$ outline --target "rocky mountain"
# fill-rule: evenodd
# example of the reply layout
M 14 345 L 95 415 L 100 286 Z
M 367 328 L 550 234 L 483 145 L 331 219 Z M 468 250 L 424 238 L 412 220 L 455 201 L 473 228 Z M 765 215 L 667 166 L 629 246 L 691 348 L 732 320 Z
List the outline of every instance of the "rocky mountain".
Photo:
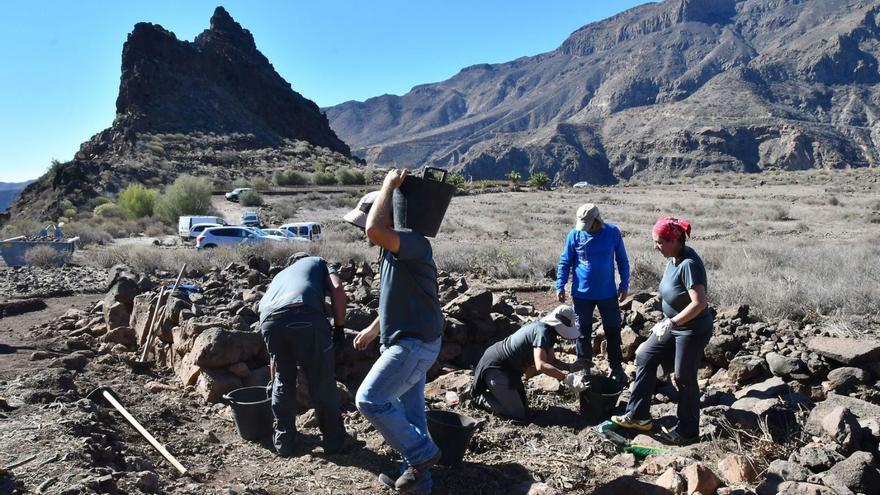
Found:
M 83 144 L 73 160 L 56 166 L 24 191 L 21 197 L 12 207 L 11 213 L 62 212 L 61 201 L 68 200 L 76 207 L 85 206 L 97 196 L 112 196 L 131 181 L 159 187 L 181 174 L 204 175 L 221 181 L 241 176 L 271 175 L 273 169 L 308 167 L 310 162 L 357 164 L 351 158 L 350 149 L 330 128 L 326 117 L 315 103 L 296 92 L 277 72 L 256 46 L 252 34 L 235 21 L 223 7 L 217 7 L 210 21 L 210 28 L 198 35 L 193 42 L 178 40 L 174 34 L 157 24 L 137 23 L 123 46 L 120 85 L 113 125 Z
M 423 164 L 447 167 L 478 179 L 498 177 L 513 169 L 526 176 L 539 170 L 564 181 L 613 182 L 621 178 L 703 172 L 876 166 L 880 161 L 877 146 L 880 141 L 880 75 L 877 61 L 880 56 L 880 5 L 874 0 L 670 0 L 643 5 L 576 30 L 554 51 L 505 63 L 470 66 L 446 81 L 417 86 L 403 96 L 385 95 L 359 102 L 351 101 L 326 109 L 333 129 L 361 156 L 378 165 L 415 166 Z
M 14 183 L 0 182 L 0 212 L 5 211 L 9 206 L 21 193 L 24 188 L 33 181 L 25 181 L 27 182 Z

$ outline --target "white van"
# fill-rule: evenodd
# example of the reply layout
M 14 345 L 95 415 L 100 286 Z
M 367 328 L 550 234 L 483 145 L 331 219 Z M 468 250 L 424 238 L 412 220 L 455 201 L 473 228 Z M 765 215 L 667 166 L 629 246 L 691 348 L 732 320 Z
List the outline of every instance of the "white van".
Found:
M 319 241 L 322 237 L 322 228 L 320 223 L 314 222 L 298 222 L 296 223 L 290 223 L 282 225 L 278 228 L 288 231 L 293 236 L 297 238 L 312 241 Z
M 214 216 L 179 216 L 178 233 L 180 237 L 186 240 L 191 239 L 191 230 L 194 225 L 202 223 L 210 223 L 224 226 L 228 225 L 222 217 Z

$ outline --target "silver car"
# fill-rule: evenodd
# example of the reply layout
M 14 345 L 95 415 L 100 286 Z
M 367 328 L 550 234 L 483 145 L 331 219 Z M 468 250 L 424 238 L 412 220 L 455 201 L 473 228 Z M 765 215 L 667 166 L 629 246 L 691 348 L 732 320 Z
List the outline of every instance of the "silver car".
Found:
M 196 239 L 196 249 L 206 249 L 221 246 L 233 246 L 241 244 L 253 244 L 267 242 L 286 242 L 287 238 L 270 235 L 259 229 L 240 226 L 225 226 L 205 229 Z

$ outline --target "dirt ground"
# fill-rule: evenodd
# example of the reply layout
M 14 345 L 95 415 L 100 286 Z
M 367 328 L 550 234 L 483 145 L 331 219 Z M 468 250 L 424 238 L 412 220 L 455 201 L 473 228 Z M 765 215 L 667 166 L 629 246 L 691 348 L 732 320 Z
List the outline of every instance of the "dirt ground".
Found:
M 208 404 L 190 388 L 183 388 L 169 371 L 132 367 L 133 353 L 96 354 L 93 344 L 70 333 L 57 319 L 72 308 L 88 311 L 100 294 L 46 299 L 47 310 L 0 319 L 0 424 L 0 472 L 10 470 L 0 478 L 0 493 L 179 493 L 183 494 L 390 493 L 375 482 L 377 473 L 395 471 L 398 459 L 366 421 L 350 408 L 344 415 L 347 428 L 356 432 L 366 445 L 347 455 L 324 456 L 317 428 L 304 427 L 299 455 L 286 459 L 277 458 L 267 445 L 240 440 L 226 406 Z M 860 279 L 840 279 L 846 302 L 807 291 L 828 274 L 815 271 L 826 258 L 874 256 L 880 233 L 877 171 L 846 172 L 833 175 L 816 172 L 775 181 L 774 176 L 749 176 L 658 185 L 634 185 L 583 191 L 515 192 L 456 197 L 434 249 L 441 268 L 462 273 L 472 269 L 487 286 L 510 285 L 517 298 L 545 311 L 555 304 L 546 274 L 553 266 L 577 205 L 587 201 L 599 202 L 606 217 L 625 231 L 635 274 L 656 270 L 662 262 L 646 240 L 652 221 L 664 213 L 697 220 L 693 245 L 704 255 L 711 276 L 711 298 L 751 304 L 770 313 L 788 311 L 787 301 L 813 306 L 827 298 L 838 320 L 850 316 L 849 300 L 876 309 L 877 271 L 866 264 Z M 492 417 L 463 404 L 452 408 L 487 422 L 474 436 L 462 466 L 436 470 L 434 494 L 526 494 L 533 483 L 543 483 L 562 493 L 589 493 L 602 482 L 633 473 L 640 462 L 620 459 L 618 451 L 579 419 L 576 399 L 562 394 L 531 395 L 536 420 L 526 427 Z M 314 249 L 329 259 L 341 260 L 357 254 L 373 257 L 370 248 L 338 220 L 345 206 L 301 208 L 295 218 L 324 222 L 327 241 Z M 126 406 L 191 472 L 182 478 L 117 414 L 84 398 L 97 386 L 110 386 Z M 701 443 L 690 456 L 713 464 L 721 454 L 738 451 L 732 439 Z M 227 220 L 236 220 L 240 206 L 215 197 Z M 150 247 L 151 238 L 116 241 L 115 248 Z M 656 405 L 655 418 L 672 407 L 668 403 Z M 533 284 L 538 290 L 525 290 L 516 284 Z
M 95 295 L 50 299 L 46 310 L 1 319 L 0 395 L 8 402 L 1 415 L 0 460 L 5 467 L 28 460 L 0 479 L 0 493 L 137 493 L 137 486 L 155 486 L 160 493 L 383 493 L 383 489 L 375 480 L 377 473 L 394 471 L 396 457 L 367 422 L 350 409 L 345 415 L 346 426 L 367 443 L 348 455 L 323 456 L 318 429 L 304 427 L 299 455 L 288 459 L 277 458 L 268 445 L 240 440 L 225 405 L 208 405 L 190 389 L 181 389 L 171 375 L 164 371 L 136 370 L 126 364 L 133 356 L 108 354 L 97 357 L 78 340 L 46 325 L 71 309 L 89 310 Z M 538 412 L 533 424 L 523 428 L 461 405 L 455 408 L 475 417 L 489 420 L 476 435 L 462 467 L 436 469 L 435 493 L 479 494 L 500 493 L 526 493 L 532 481 L 543 481 L 571 493 L 587 493 L 590 486 L 611 474 L 600 463 L 616 454 L 612 446 L 604 443 L 579 419 L 576 401 L 552 396 L 537 396 L 533 403 Z M 130 412 L 191 471 L 180 478 L 116 412 L 90 402 L 85 396 L 97 386 L 110 386 Z M 142 480 L 150 470 L 158 474 L 158 486 Z M 77 356 L 86 356 L 85 362 L 70 364 Z

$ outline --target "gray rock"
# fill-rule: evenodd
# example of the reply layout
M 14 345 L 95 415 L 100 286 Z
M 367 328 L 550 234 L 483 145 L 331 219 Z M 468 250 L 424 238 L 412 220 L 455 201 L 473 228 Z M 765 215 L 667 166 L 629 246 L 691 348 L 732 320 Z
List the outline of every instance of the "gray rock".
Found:
M 803 379 L 807 377 L 805 363 L 796 357 L 788 357 L 774 352 L 770 352 L 765 357 L 769 368 L 772 374 L 776 376 L 783 377 L 793 376 L 798 379 Z
M 841 446 L 843 452 L 848 453 L 858 449 L 862 440 L 862 428 L 859 424 L 857 418 L 845 406 L 838 406 L 823 418 L 822 425 L 825 433 Z
M 801 448 L 799 451 L 792 454 L 788 460 L 798 463 L 816 473 L 824 471 L 844 459 L 840 454 L 833 450 L 833 446 L 810 443 Z
M 825 357 L 846 365 L 852 365 L 870 362 L 874 362 L 880 360 L 880 340 L 847 338 L 833 337 L 816 337 L 809 340 L 807 345 L 810 350 Z
M 145 471 L 137 473 L 137 478 L 136 486 L 142 491 L 146 493 L 158 493 L 160 488 L 159 481 L 159 477 L 155 472 L 149 471 Z
M 738 399 L 749 397 L 761 399 L 767 399 L 780 397 L 789 394 L 791 390 L 788 384 L 778 377 L 773 377 L 758 383 L 750 385 L 736 392 L 734 396 Z
M 726 368 L 735 354 L 740 348 L 740 344 L 732 335 L 726 334 L 717 334 L 711 338 L 704 351 L 704 357 L 707 362 L 718 368 Z
M 833 488 L 844 487 L 855 492 L 870 495 L 880 495 L 880 472 L 877 468 L 871 453 L 861 451 L 854 453 L 844 460 L 839 462 L 822 475 L 822 479 L 825 485 Z
M 829 394 L 827 399 L 817 404 L 815 408 L 811 411 L 806 424 L 806 430 L 813 435 L 822 435 L 824 429 L 822 425 L 824 418 L 836 408 L 840 406 L 843 406 L 850 410 L 861 422 L 880 417 L 880 406 L 859 399 L 836 394 Z
M 779 495 L 840 495 L 833 490 L 822 485 L 803 482 L 783 482 L 778 487 L 778 491 L 772 493 Z M 760 487 L 759 487 L 758 495 L 765 495 L 760 491 Z
M 869 376 L 863 369 L 854 367 L 840 367 L 829 372 L 827 377 L 828 383 L 828 389 L 841 394 L 846 394 L 858 386 L 866 384 L 869 380 Z
M 767 474 L 768 478 L 772 475 L 776 477 L 781 481 L 806 481 L 811 474 L 809 470 L 797 463 L 784 460 L 778 459 L 771 462 L 771 463 L 767 470 Z
M 767 375 L 768 371 L 766 363 L 764 359 L 758 356 L 752 355 L 737 356 L 729 362 L 728 369 L 728 375 L 736 384 L 742 384 L 759 379 Z

